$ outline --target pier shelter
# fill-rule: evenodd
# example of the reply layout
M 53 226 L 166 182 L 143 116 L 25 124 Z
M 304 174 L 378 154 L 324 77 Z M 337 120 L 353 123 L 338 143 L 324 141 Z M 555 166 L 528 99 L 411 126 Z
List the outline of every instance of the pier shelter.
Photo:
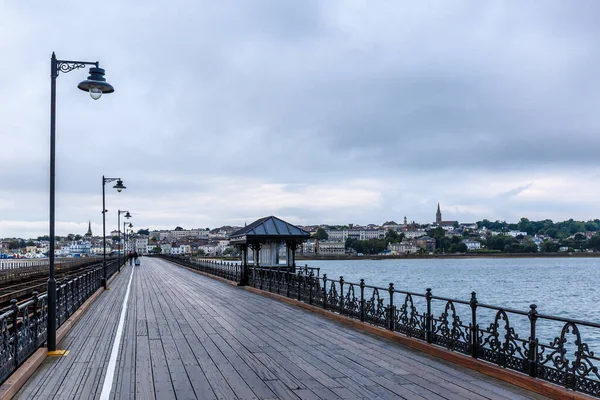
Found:
M 285 268 L 295 273 L 296 266 L 295 263 L 295 251 L 304 241 L 310 238 L 310 234 L 294 225 L 280 219 L 274 216 L 270 216 L 259 219 L 230 235 L 230 244 L 234 245 L 240 248 L 242 253 L 242 261 L 243 269 L 242 284 L 247 284 L 248 272 L 249 265 L 248 258 L 250 251 L 253 259 L 252 264 L 254 268 L 267 267 Z M 286 251 L 286 265 L 279 265 L 279 247 L 285 243 Z

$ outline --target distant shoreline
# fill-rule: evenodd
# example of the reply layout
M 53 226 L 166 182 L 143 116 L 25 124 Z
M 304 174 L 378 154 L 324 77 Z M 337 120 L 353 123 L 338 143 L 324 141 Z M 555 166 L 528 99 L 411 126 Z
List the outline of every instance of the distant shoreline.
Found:
M 308 257 L 302 256 L 297 256 L 296 260 L 375 260 L 398 259 L 457 259 L 480 258 L 600 258 L 600 252 L 589 253 L 581 252 L 566 252 L 564 253 L 477 253 L 455 254 L 416 255 L 404 255 L 384 256 L 374 255 L 356 256 L 316 255 Z

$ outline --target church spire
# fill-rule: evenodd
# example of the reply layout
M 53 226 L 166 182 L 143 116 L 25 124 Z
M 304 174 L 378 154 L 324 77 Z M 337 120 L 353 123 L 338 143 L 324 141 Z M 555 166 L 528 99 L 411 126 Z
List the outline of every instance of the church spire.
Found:
M 86 234 L 85 235 L 86 237 L 90 237 L 90 239 L 93 235 L 92 236 L 91 224 L 91 220 L 89 220 L 88 230 Z
M 440 225 L 442 221 L 442 217 L 440 207 L 439 201 L 438 203 L 436 215 L 436 224 Z

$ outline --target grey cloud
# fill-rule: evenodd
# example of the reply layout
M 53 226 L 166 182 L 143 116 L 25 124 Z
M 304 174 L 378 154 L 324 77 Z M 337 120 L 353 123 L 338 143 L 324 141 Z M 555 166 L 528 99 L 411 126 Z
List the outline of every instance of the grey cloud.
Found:
M 428 4 L 345 1 L 260 1 L 232 3 L 176 0 L 166 8 L 162 2 L 128 3 L 108 1 L 89 18 L 88 6 L 71 0 L 60 4 L 8 3 L 0 4 L 0 49 L 9 61 L 0 66 L 0 129 L 3 133 L 0 161 L 0 179 L 11 200 L 33 199 L 27 213 L 0 209 L 0 220 L 43 220 L 47 214 L 49 100 L 48 65 L 51 50 L 68 59 L 100 60 L 117 92 L 96 102 L 75 88 L 85 70 L 59 76 L 57 88 L 57 197 L 64 205 L 59 218 L 80 223 L 88 213 L 97 224 L 102 175 L 124 177 L 129 190 L 117 199 L 111 192 L 110 207 L 136 207 L 126 199 L 134 199 L 144 211 L 140 225 L 183 223 L 186 212 L 199 226 L 239 220 L 255 214 L 284 214 L 305 222 L 380 222 L 404 217 L 428 223 L 436 201 L 492 210 L 501 220 L 545 210 L 552 215 L 566 215 L 574 206 L 567 202 L 532 205 L 514 197 L 485 198 L 457 192 L 454 187 L 466 187 L 475 174 L 493 181 L 513 174 L 519 182 L 534 182 L 531 174 L 543 174 L 550 179 L 558 172 L 594 168 L 597 162 L 600 95 L 597 12 L 600 7 L 595 1 L 530 3 L 434 2 Z M 334 210 L 308 204 L 304 207 L 283 205 L 271 210 L 252 207 L 231 210 L 232 198 L 197 204 L 213 195 L 234 196 L 228 185 L 282 184 L 289 195 L 301 196 L 305 185 L 353 185 L 356 179 L 387 182 L 377 190 L 381 200 L 367 211 L 362 207 Z M 494 216 L 451 208 L 446 211 L 473 220 Z

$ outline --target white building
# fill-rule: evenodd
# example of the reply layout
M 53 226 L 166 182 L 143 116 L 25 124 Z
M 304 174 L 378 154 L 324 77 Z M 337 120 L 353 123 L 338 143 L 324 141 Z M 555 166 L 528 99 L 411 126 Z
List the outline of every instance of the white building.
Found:
M 427 234 L 424 230 L 411 230 L 410 231 L 400 232 L 405 234 L 404 235 L 405 239 L 414 239 L 419 237 L 424 236 Z
M 527 236 L 527 233 L 525 232 L 513 230 L 510 231 L 505 234 L 514 238 L 515 238 L 520 235 L 524 237 Z
M 161 253 L 164 254 L 171 254 L 172 244 L 170 243 L 164 243 L 166 244 L 161 244 L 160 246 L 162 250 Z
M 88 256 L 92 254 L 91 251 L 91 243 L 86 241 L 74 241 L 70 246 L 70 254 L 74 256 Z
M 315 254 L 315 248 L 316 244 L 314 240 L 310 240 L 302 243 L 301 253 L 304 255 L 311 255 Z
M 335 230 L 325 230 L 328 235 L 328 240 L 332 241 L 341 242 L 345 242 L 348 238 L 355 239 L 363 241 L 365 240 L 376 239 L 384 238 L 386 233 L 386 229 L 366 229 L 362 228 L 358 229 L 351 228 L 353 229 Z
M 134 240 L 134 250 L 139 254 L 147 254 L 147 248 L 149 240 L 149 238 L 147 237 L 136 237 Z
M 187 255 L 191 254 L 191 247 L 188 245 L 182 245 L 172 247 L 171 250 L 171 254 L 174 255 Z
M 466 239 L 462 241 L 467 247 L 468 250 L 480 250 L 481 248 L 481 244 L 479 241 Z
M 159 231 L 153 231 L 150 236 L 156 236 L 159 240 L 172 239 L 176 240 L 189 237 L 191 238 L 208 237 L 209 233 L 209 230 L 203 229 L 193 229 L 189 230 L 181 230 Z
M 205 245 L 199 246 L 199 250 L 202 250 L 206 255 L 213 256 L 217 255 L 219 249 L 217 245 L 213 245 L 209 244 L 207 245 Z M 249 262 L 251 259 L 249 254 L 249 256 Z
M 410 242 L 401 242 L 399 243 L 392 243 L 388 244 L 388 249 L 391 255 L 397 255 L 412 254 L 416 253 L 420 250 L 414 243 Z
M 318 247 L 318 255 L 341 255 L 345 254 L 345 242 L 340 242 L 326 241 L 324 242 L 319 242 Z

